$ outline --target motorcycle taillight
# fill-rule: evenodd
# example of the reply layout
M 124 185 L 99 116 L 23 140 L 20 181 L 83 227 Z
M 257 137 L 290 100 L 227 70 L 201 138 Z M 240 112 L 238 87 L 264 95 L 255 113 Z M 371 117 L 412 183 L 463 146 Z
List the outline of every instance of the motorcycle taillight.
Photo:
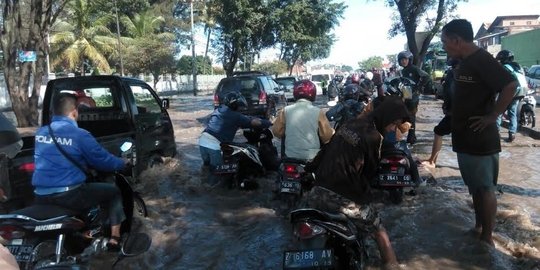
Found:
M 21 165 L 18 167 L 19 171 L 21 171 L 27 173 L 33 173 L 35 169 L 35 165 L 32 161 L 31 163 L 25 163 Z
M 218 107 L 220 105 L 219 102 L 219 98 L 218 94 L 214 94 L 213 103 L 215 107 Z
M 324 228 L 314 224 L 311 224 L 307 222 L 299 222 L 301 223 L 297 223 L 295 227 L 294 234 L 301 239 L 306 239 L 314 237 L 314 236 L 322 234 L 326 232 Z
M 6 226 L 0 226 L 0 237 L 1 237 L 6 240 L 10 241 L 13 239 L 20 239 L 24 237 L 25 233 L 24 231 L 19 229 L 18 227 L 8 225 Z
M 404 157 L 398 156 L 394 156 L 396 157 L 390 157 L 382 158 L 380 161 L 381 164 L 401 164 L 406 165 L 407 163 L 407 159 Z

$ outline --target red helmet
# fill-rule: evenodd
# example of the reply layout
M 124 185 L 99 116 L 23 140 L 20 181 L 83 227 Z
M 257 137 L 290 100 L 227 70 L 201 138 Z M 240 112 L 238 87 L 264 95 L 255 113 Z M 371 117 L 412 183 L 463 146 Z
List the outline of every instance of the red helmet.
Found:
M 311 101 L 315 101 L 316 95 L 316 87 L 314 83 L 309 80 L 303 80 L 295 82 L 293 92 L 294 99 L 297 100 L 303 98 Z
M 360 82 L 360 76 L 356 73 L 354 73 L 351 78 L 351 83 L 355 84 L 359 84 Z

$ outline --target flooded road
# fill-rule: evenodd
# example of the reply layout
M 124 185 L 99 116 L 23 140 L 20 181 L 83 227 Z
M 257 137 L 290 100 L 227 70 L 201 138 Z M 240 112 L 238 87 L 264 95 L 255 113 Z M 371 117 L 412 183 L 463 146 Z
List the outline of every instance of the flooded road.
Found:
M 212 96 L 197 97 L 177 97 L 172 99 L 169 111 L 172 117 L 179 155 L 175 158 L 166 160 L 164 165 L 153 168 L 144 173 L 137 188 L 143 195 L 149 207 L 149 217 L 140 219 L 137 223 L 138 229 L 151 233 L 153 241 L 150 251 L 138 257 L 125 259 L 118 264 L 118 269 L 282 269 L 283 251 L 294 248 L 290 225 L 285 217 L 275 210 L 280 203 L 273 199 L 271 184 L 277 176 L 274 171 L 258 179 L 261 186 L 258 190 L 244 191 L 210 188 L 200 181 L 207 176 L 202 172 L 197 140 L 204 126 L 204 122 L 212 107 Z M 382 216 L 384 225 L 388 231 L 402 269 L 540 269 L 540 166 L 536 165 L 540 157 L 537 146 L 540 142 L 519 135 L 513 144 L 503 143 L 503 151 L 500 156 L 500 169 L 497 222 L 495 231 L 496 247 L 492 248 L 482 244 L 467 231 L 474 226 L 474 213 L 471 200 L 460 176 L 455 155 L 451 150 L 450 137 L 445 138 L 438 166 L 430 172 L 435 178 L 429 180 L 427 186 L 419 188 L 417 196 L 407 196 L 401 205 L 393 205 L 383 201 L 375 204 Z M 412 150 L 419 159 L 427 159 L 431 147 L 433 126 L 441 119 L 441 102 L 427 98 L 421 101 L 417 127 L 418 142 Z M 369 269 L 378 269 L 378 255 L 374 251 Z M 374 243 L 369 241 L 370 250 L 374 250 Z M 423 169 L 423 176 L 429 173 Z

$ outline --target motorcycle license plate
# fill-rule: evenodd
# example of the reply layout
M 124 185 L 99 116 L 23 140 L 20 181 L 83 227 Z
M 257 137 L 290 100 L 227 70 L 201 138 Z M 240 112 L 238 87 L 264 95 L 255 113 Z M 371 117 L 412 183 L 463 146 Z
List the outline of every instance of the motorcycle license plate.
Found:
M 379 177 L 379 185 L 384 186 L 414 186 L 411 175 L 406 175 L 386 174 L 380 174 Z
M 333 249 L 323 249 L 321 250 L 311 250 L 289 251 L 285 251 L 284 256 L 283 269 L 294 269 L 314 267 L 330 267 L 334 265 L 333 258 Z
M 285 193 L 287 193 L 300 194 L 301 188 L 301 183 L 297 181 L 293 181 L 281 180 L 280 183 L 280 192 Z
M 226 164 L 217 165 L 214 170 L 214 173 L 217 174 L 221 174 L 236 173 L 238 170 L 238 163 L 224 163 Z
M 18 262 L 19 261 L 25 262 L 30 260 L 33 249 L 33 246 L 29 245 L 6 245 L 6 246 L 10 252 L 15 258 Z

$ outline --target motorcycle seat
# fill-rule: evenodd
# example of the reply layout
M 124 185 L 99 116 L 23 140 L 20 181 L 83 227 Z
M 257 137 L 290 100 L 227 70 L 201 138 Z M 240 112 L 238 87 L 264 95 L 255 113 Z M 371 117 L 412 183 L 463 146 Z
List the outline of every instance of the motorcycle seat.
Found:
M 73 210 L 59 206 L 55 205 L 36 204 L 22 209 L 11 212 L 10 214 L 15 215 L 20 215 L 27 216 L 33 218 L 37 220 L 43 220 L 41 221 L 67 216 L 74 216 L 80 214 L 78 211 Z
M 335 221 L 344 223 L 348 223 L 349 220 L 347 216 L 341 213 L 331 213 L 312 208 L 304 208 L 302 209 L 297 209 L 290 212 L 290 218 L 291 222 L 298 221 L 296 220 L 304 219 L 309 217 L 318 219 L 322 221 Z

